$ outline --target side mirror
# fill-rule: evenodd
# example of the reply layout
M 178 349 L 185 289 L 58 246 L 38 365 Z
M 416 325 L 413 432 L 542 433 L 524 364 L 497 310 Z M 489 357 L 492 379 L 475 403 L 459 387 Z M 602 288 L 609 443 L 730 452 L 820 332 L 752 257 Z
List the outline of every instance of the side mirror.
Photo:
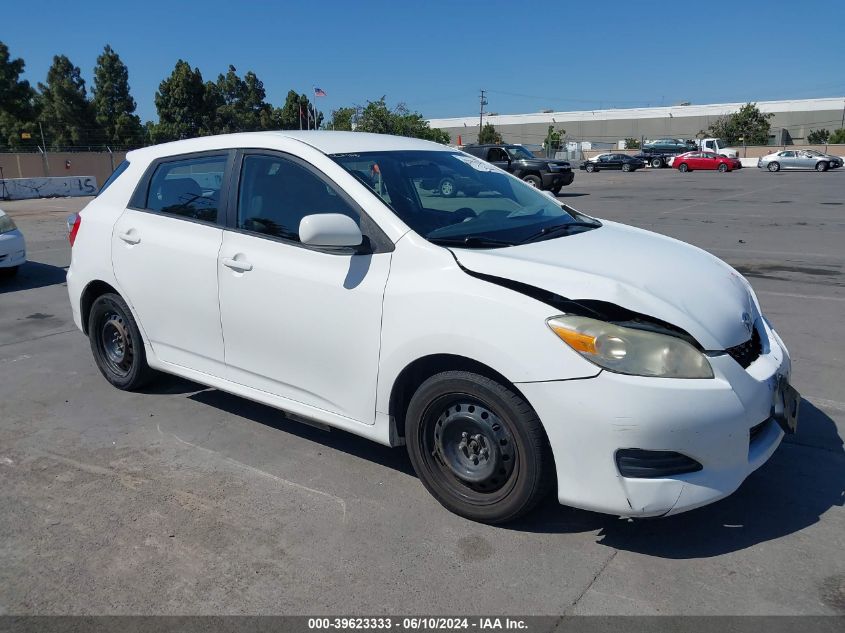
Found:
M 314 214 L 303 217 L 299 226 L 299 235 L 301 243 L 314 246 L 355 247 L 360 245 L 364 239 L 360 229 L 353 219 L 345 215 L 332 213 L 330 214 Z

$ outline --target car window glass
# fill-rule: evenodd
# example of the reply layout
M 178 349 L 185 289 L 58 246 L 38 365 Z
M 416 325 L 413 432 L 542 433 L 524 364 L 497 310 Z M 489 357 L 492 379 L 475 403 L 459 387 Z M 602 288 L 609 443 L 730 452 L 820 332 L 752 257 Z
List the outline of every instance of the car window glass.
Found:
M 494 148 L 489 151 L 490 161 L 507 161 L 508 159 L 507 153 L 503 149 L 499 148 Z
M 794 155 L 795 155 L 793 151 L 786 151 L 781 154 L 782 157 L 794 157 Z
M 106 190 L 130 165 L 129 161 L 123 160 L 107 179 L 104 183 L 100 189 L 97 194 L 98 196 Z
M 244 158 L 241 174 L 238 202 L 237 228 L 299 242 L 299 225 L 303 217 L 315 214 L 337 213 L 345 215 L 360 223 L 359 214 L 330 186 L 310 170 L 291 160 L 282 157 L 259 155 L 249 155 Z M 376 183 L 380 178 L 377 164 L 362 171 L 371 182 Z
M 227 159 L 225 155 L 164 162 L 157 167 L 151 179 L 145 206 L 148 210 L 172 214 L 203 221 L 217 222 L 220 193 Z

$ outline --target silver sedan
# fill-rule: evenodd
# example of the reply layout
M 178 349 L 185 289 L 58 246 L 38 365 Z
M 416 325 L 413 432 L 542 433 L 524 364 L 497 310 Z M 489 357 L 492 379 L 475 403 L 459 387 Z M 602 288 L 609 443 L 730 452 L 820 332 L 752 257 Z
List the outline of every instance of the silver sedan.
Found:
M 839 157 L 824 154 L 811 150 L 785 150 L 772 153 L 758 159 L 758 168 L 765 168 L 772 172 L 776 172 L 782 169 L 813 169 L 822 172 L 832 168 L 842 167 L 843 160 Z

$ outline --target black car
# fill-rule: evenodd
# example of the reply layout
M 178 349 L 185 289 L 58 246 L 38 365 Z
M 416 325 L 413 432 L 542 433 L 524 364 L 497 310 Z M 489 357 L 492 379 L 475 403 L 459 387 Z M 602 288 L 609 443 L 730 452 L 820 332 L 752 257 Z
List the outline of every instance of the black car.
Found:
M 477 181 L 455 172 L 436 165 L 432 163 L 422 164 L 415 166 L 416 173 L 412 175 L 421 188 L 448 198 L 455 197 L 458 193 L 462 193 L 466 196 L 476 196 L 481 192 Z
M 568 161 L 535 157 L 529 150 L 520 145 L 471 145 L 463 148 L 464 151 L 493 164 L 521 179 L 527 183 L 539 189 L 549 190 L 556 195 L 560 192 L 561 188 L 572 183 L 574 179 L 574 174 Z
M 628 172 L 637 170 L 645 167 L 645 162 L 639 158 L 630 156 L 626 154 L 603 154 L 581 163 L 580 169 L 589 172 L 617 169 Z

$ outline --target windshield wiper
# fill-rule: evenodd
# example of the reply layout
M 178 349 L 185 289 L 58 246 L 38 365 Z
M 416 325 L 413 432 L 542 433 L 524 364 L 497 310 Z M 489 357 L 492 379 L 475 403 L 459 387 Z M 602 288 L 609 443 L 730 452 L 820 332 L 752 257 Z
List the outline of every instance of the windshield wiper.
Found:
M 457 237 L 427 238 L 433 243 L 446 246 L 455 246 L 469 248 L 481 248 L 490 246 L 494 247 L 503 246 L 513 246 L 514 242 L 479 236 L 469 236 L 465 237 Z
M 530 235 L 526 238 L 519 242 L 519 244 L 526 244 L 544 238 L 559 234 L 568 234 L 572 228 L 599 228 L 602 224 L 594 222 L 575 221 L 549 227 L 545 227 L 537 232 Z

